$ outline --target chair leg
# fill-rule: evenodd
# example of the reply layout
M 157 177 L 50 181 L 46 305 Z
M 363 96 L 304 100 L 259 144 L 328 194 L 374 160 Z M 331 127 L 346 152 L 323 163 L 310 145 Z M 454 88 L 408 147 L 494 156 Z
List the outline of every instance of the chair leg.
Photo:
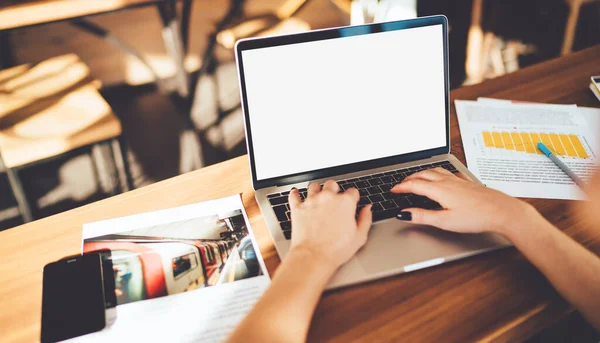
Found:
M 182 174 L 204 167 L 204 162 L 202 152 L 202 148 L 200 140 L 195 130 L 189 126 L 188 126 L 182 130 L 179 135 L 180 143 L 180 161 L 179 172 Z
M 181 97 L 186 98 L 189 96 L 189 83 L 188 76 L 185 70 L 184 65 L 185 54 L 181 34 L 180 24 L 175 0 L 169 0 L 164 3 L 161 3 L 157 6 L 163 23 L 163 31 L 162 29 L 163 38 L 167 52 L 175 64 L 176 69 L 175 78 L 177 86 L 177 92 Z
M 468 33 L 467 53 L 465 67 L 467 75 L 467 79 L 466 83 L 471 84 L 478 83 L 484 80 L 482 62 L 483 58 L 482 53 L 484 37 L 484 34 L 482 30 L 483 0 L 473 0 L 471 26 Z
M 482 52 L 481 69 L 480 71 L 483 78 L 487 78 L 496 77 L 495 72 L 492 67 L 492 55 L 496 38 L 495 34 L 491 32 L 484 33 L 482 48 Z
M 10 40 L 10 31 L 0 32 L 0 69 L 3 69 L 15 66 L 15 61 Z
M 33 216 L 31 210 L 30 204 L 27 198 L 23 187 L 17 172 L 14 170 L 9 168 L 5 168 L 7 173 L 11 189 L 17 202 L 19 210 L 23 219 L 25 223 L 29 222 L 33 220 Z
M 124 192 L 135 189 L 128 158 L 127 155 L 127 146 L 125 138 L 122 135 L 120 138 L 113 140 L 112 148 L 117 152 L 120 157 L 121 162 L 123 166 L 123 170 L 125 175 L 125 184 L 127 188 L 125 190 L 122 186 L 122 192 Z
M 111 140 L 107 142 L 106 143 L 110 157 L 110 163 L 112 167 L 113 180 L 116 180 L 113 184 L 113 189 L 112 194 L 114 195 L 118 194 L 118 191 L 123 189 L 123 188 L 120 175 L 115 152 L 114 145 L 114 140 Z
M 566 24 L 564 37 L 563 44 L 561 51 L 561 55 L 565 55 L 569 54 L 572 50 L 572 46 L 574 41 L 580 10 L 583 0 L 571 0 L 569 4 L 570 8 L 568 19 Z
M 193 0 L 183 0 L 183 4 L 181 16 L 182 16 L 181 21 L 181 33 L 180 33 L 182 44 L 183 51 L 184 55 L 188 53 L 189 47 L 189 39 L 190 21 L 192 9 Z
M 93 145 L 90 149 L 89 156 L 91 160 L 93 174 L 97 185 L 98 191 L 100 194 L 102 191 L 102 182 L 98 165 L 96 158 L 94 154 L 94 149 Z
M 111 146 L 110 141 L 109 141 L 96 144 L 100 149 L 103 165 L 105 167 L 105 171 L 107 172 L 111 190 L 110 193 L 111 196 L 118 194 L 116 190 L 119 188 L 119 178 L 117 166 L 114 162 L 115 161 Z M 107 158 L 107 152 L 109 156 Z

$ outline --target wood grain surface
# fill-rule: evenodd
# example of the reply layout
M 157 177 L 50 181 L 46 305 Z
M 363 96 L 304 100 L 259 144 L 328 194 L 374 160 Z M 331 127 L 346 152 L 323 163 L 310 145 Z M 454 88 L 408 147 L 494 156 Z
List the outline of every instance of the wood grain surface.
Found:
M 310 342 L 400 342 L 519 342 L 549 326 L 572 311 L 541 274 L 514 249 L 510 248 L 456 262 L 326 293 L 318 306 L 309 335 Z M 232 160 L 18 227 L 0 233 L 0 305 L 1 341 L 30 342 L 38 339 L 40 330 L 42 271 L 44 265 L 67 255 L 80 252 L 82 224 L 89 222 L 178 206 L 240 193 L 270 273 L 274 273 L 279 261 L 255 200 L 251 185 L 247 157 L 243 156 Z M 451 93 L 452 99 L 475 99 L 480 96 L 600 107 L 594 95 L 587 89 L 590 75 L 600 75 L 600 45 L 586 50 L 474 86 L 459 89 Z M 600 250 L 600 231 L 587 227 L 573 214 L 571 201 L 535 199 L 531 201 L 541 213 L 559 228 L 598 254 Z M 453 152 L 461 161 L 465 161 L 453 105 L 451 127 Z
M 73 53 L 52 58 L 35 65 L 22 65 L 0 71 L 0 148 L 6 168 L 15 168 L 63 154 L 77 148 L 97 143 L 120 136 L 122 131 L 121 122 L 98 91 L 99 82 L 92 77 L 88 67 Z
M 37 0 L 21 1 L 9 0 L 0 4 L 0 31 L 37 25 L 88 16 L 106 13 L 124 9 L 157 3 L 164 0 L 107 0 L 95 1 L 67 0 Z

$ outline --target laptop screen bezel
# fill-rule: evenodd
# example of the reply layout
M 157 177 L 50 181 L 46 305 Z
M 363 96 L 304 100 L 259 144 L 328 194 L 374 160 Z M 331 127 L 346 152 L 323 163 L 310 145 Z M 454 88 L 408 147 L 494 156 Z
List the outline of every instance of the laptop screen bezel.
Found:
M 279 186 L 301 182 L 381 167 L 388 165 L 399 164 L 443 154 L 448 154 L 450 150 L 450 117 L 448 43 L 447 18 L 442 15 L 407 20 L 352 26 L 320 30 L 303 33 L 272 37 L 244 39 L 237 42 L 235 48 L 235 54 L 238 72 L 246 137 L 246 142 L 252 178 L 253 187 L 255 190 L 273 186 Z M 353 163 L 332 167 L 306 171 L 294 174 L 271 178 L 257 180 L 256 167 L 252 142 L 252 131 L 248 106 L 242 52 L 244 51 L 263 48 L 361 35 L 430 26 L 442 25 L 443 43 L 445 103 L 446 129 L 446 146 L 420 151 Z

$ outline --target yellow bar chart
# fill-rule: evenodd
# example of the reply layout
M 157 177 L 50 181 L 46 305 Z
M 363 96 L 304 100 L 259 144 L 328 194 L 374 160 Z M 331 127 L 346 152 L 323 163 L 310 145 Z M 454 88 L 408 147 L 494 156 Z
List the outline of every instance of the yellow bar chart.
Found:
M 573 134 L 563 134 L 536 132 L 517 132 L 495 131 L 484 131 L 482 134 L 483 141 L 486 148 L 491 148 L 508 150 L 533 154 L 542 154 L 537 148 L 537 143 L 542 142 L 557 155 L 585 159 L 589 157 L 582 142 L 578 136 Z

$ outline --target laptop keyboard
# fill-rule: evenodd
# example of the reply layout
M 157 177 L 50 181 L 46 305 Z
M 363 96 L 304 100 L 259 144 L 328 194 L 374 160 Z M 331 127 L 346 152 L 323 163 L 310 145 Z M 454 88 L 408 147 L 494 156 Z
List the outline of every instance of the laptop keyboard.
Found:
M 369 204 L 373 204 L 372 210 L 374 222 L 394 217 L 402 209 L 415 207 L 435 210 L 441 208 L 440 204 L 426 197 L 410 193 L 402 194 L 394 194 L 389 191 L 395 185 L 401 182 L 408 176 L 417 172 L 437 167 L 441 167 L 453 173 L 458 172 L 452 164 L 448 161 L 443 161 L 430 164 L 426 164 L 414 167 L 406 168 L 354 178 L 336 181 L 340 187 L 340 193 L 350 188 L 357 188 L 360 194 L 360 198 L 357 209 L 357 215 L 363 207 Z M 291 223 L 290 208 L 288 202 L 289 190 L 281 193 L 277 193 L 266 195 L 271 205 L 286 239 L 291 239 Z M 301 199 L 304 200 L 307 195 L 307 188 L 299 189 Z

